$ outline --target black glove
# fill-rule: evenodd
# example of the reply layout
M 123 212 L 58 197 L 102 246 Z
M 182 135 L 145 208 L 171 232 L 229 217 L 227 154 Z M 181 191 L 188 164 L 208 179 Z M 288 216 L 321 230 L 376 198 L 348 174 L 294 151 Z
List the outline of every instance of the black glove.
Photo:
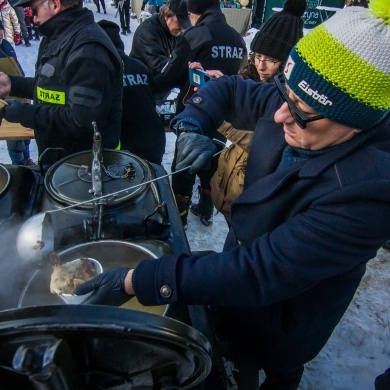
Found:
M 7 99 L 4 101 L 8 104 L 7 105 L 3 107 L 2 112 L 4 120 L 5 118 L 8 122 L 15 123 L 20 123 L 22 119 L 22 112 L 24 104 L 19 102 L 19 101 L 11 99 Z
M 191 165 L 189 172 L 194 174 L 207 165 L 210 161 L 217 148 L 208 137 L 194 133 L 183 133 L 178 137 L 177 144 L 176 171 Z
M 130 269 L 131 268 L 113 268 L 106 271 L 92 279 L 80 285 L 74 290 L 74 294 L 79 295 L 83 295 L 95 290 L 93 294 L 82 303 L 84 304 L 97 304 L 113 306 L 120 306 L 132 298 L 133 296 L 126 293 L 124 287 L 124 281 L 126 276 Z

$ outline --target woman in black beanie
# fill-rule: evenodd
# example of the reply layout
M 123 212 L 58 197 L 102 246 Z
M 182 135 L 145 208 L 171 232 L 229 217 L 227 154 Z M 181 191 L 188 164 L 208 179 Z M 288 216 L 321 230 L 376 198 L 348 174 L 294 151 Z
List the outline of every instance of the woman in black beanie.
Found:
M 291 50 L 303 35 L 303 22 L 302 17 L 306 7 L 306 0 L 287 0 L 284 4 L 283 10 L 271 16 L 268 20 L 256 34 L 251 43 L 250 47 L 251 51 L 247 65 L 239 73 L 245 78 L 250 78 L 258 81 L 271 82 L 274 76 L 281 72 Z

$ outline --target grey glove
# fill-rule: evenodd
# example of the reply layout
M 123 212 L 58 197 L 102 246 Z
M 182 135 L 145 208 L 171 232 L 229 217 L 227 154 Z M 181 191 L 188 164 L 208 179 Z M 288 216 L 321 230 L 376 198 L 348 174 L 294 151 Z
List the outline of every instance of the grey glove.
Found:
M 86 304 L 97 304 L 115 306 L 119 306 L 130 300 L 133 296 L 128 294 L 125 292 L 124 283 L 125 278 L 130 269 L 131 268 L 121 268 L 113 268 L 100 274 L 94 278 L 78 286 L 73 292 L 77 295 L 83 295 L 95 290 L 93 294 L 82 303 Z
M 183 133 L 178 137 L 177 144 L 176 171 L 189 166 L 191 166 L 189 172 L 193 174 L 197 172 L 208 164 L 216 151 L 216 147 L 214 144 L 208 137 L 195 133 Z

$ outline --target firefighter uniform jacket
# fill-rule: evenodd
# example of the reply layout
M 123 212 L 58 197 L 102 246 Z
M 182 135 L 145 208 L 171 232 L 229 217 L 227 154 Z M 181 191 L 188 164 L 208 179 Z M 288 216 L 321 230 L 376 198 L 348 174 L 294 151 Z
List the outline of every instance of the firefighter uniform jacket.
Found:
M 134 58 L 146 64 L 153 77 L 160 73 L 162 69 L 167 62 L 176 44 L 176 37 L 172 36 L 163 17 L 160 14 L 156 14 L 151 17 L 140 24 L 137 28 L 134 34 L 130 57 Z
M 102 147 L 114 149 L 118 146 L 121 128 L 122 72 L 121 61 L 111 41 L 100 27 L 95 22 L 91 11 L 79 7 L 66 9 L 39 26 L 39 31 L 44 37 L 39 48 L 35 78 L 27 78 L 11 77 L 11 95 L 33 99 L 33 105 L 25 104 L 22 111 L 21 124 L 34 129 L 38 150 L 40 155 L 48 148 L 63 148 L 63 152 L 51 150 L 45 153 L 41 161 L 45 164 L 52 164 L 60 158 L 67 155 L 92 148 L 93 134 L 92 122 L 95 121 L 102 136 Z
M 124 54 L 123 50 L 117 49 L 123 61 L 124 72 L 123 77 L 123 111 L 122 122 L 121 149 L 127 150 L 155 164 L 161 164 L 165 148 L 166 141 L 165 132 L 162 119 L 156 111 L 156 105 L 151 85 L 151 76 L 147 67 L 141 62 Z

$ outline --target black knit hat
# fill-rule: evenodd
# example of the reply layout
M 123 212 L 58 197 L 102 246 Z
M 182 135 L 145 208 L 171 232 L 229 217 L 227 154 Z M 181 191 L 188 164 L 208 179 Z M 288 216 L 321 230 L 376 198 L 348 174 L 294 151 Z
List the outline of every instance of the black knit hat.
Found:
M 120 36 L 120 28 L 116 23 L 106 20 L 100 20 L 100 21 L 96 23 L 102 28 L 109 37 L 113 43 L 115 47 L 115 48 L 124 50 L 124 44 Z
M 187 0 L 187 2 L 188 12 L 200 15 L 204 13 L 207 9 L 214 8 L 219 8 L 220 6 L 220 1 L 218 0 Z
M 182 28 L 185 29 L 191 26 L 191 24 L 188 17 L 187 2 L 186 0 L 170 0 L 167 4 L 169 9 L 175 14 Z
M 256 52 L 282 61 L 286 61 L 291 50 L 303 35 L 303 23 L 302 16 L 306 8 L 306 0 L 287 0 L 284 4 L 283 10 L 272 15 L 266 23 L 262 26 L 253 39 L 250 46 L 251 51 Z

